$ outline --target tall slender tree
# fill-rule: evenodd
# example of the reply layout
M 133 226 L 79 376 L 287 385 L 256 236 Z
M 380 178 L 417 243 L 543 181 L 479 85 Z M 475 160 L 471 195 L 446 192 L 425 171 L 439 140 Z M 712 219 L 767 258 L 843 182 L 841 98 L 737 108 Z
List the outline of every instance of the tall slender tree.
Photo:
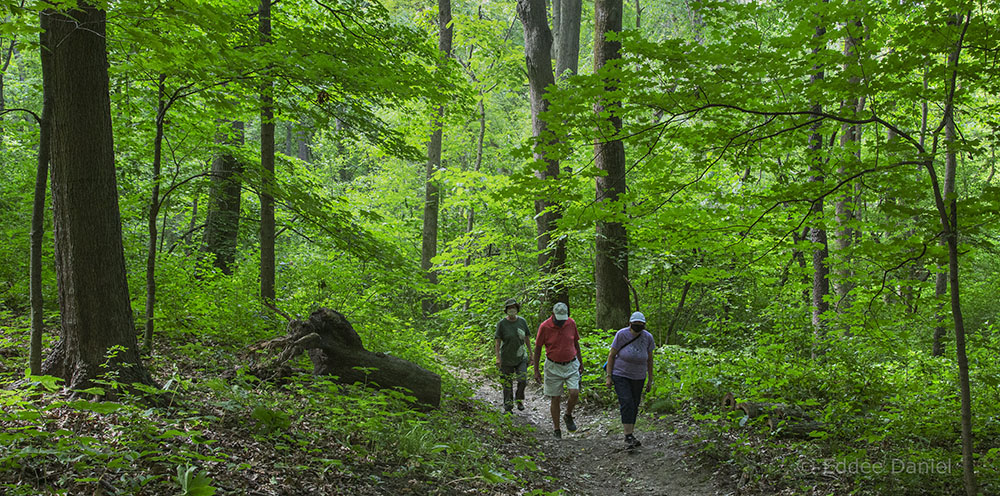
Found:
M 598 329 L 616 329 L 627 323 L 630 311 L 628 280 L 628 235 L 624 224 L 617 220 L 601 220 L 596 222 L 595 289 L 596 307 L 595 324 Z M 605 210 L 615 217 L 623 208 L 620 197 L 626 192 L 626 169 L 624 144 L 618 136 L 622 128 L 622 120 L 617 111 L 621 105 L 602 100 L 594 107 L 597 115 L 607 115 L 606 122 L 601 123 L 594 147 L 595 165 L 602 173 L 596 177 L 596 202 L 608 205 Z M 596 0 L 595 8 L 594 70 L 598 71 L 621 58 L 621 43 L 607 39 L 608 34 L 620 32 L 622 28 L 623 8 L 622 0 Z M 608 78 L 605 82 L 606 91 L 614 92 L 620 83 Z
M 952 49 L 948 56 L 948 64 L 945 83 L 945 98 L 943 104 L 943 125 L 945 133 L 944 143 L 946 147 L 943 187 L 939 184 L 933 161 L 928 161 L 926 165 L 935 191 L 935 203 L 940 216 L 942 232 L 948 246 L 948 282 L 952 317 L 954 324 L 961 408 L 960 421 L 963 461 L 963 482 L 968 496 L 980 494 L 974 468 L 974 441 L 972 427 L 971 389 L 964 323 L 959 286 L 958 206 L 955 183 L 957 168 L 955 116 L 956 110 L 956 93 L 958 89 L 959 66 L 964 40 L 972 20 L 972 12 L 962 14 L 954 14 L 948 22 L 949 27 L 958 33 Z
M 853 225 L 856 215 L 857 185 L 853 183 L 837 197 L 834 207 L 837 227 L 835 239 L 835 247 L 840 258 L 834 288 L 837 298 L 837 312 L 844 312 L 851 306 L 850 293 L 853 288 L 851 267 L 849 251 L 857 234 Z M 864 100 L 858 96 L 858 90 L 861 80 L 858 69 L 860 63 L 858 46 L 860 42 L 863 28 L 861 21 L 857 19 L 847 24 L 847 33 L 844 40 L 844 72 L 848 74 L 848 79 L 851 95 L 841 103 L 842 111 L 847 118 L 856 119 L 864 104 Z M 841 126 L 841 146 L 844 150 L 837 172 L 840 177 L 844 177 L 861 158 L 860 146 L 862 129 L 860 124 L 846 123 Z
M 32 374 L 37 375 L 41 373 L 42 361 L 42 345 L 44 330 L 44 298 L 42 288 L 42 244 L 45 231 L 46 199 L 50 157 L 52 103 L 51 98 L 51 52 L 48 48 L 47 32 L 43 29 L 39 34 L 40 58 L 43 69 L 42 100 L 42 113 L 39 123 L 39 141 L 33 197 L 30 243 L 30 283 L 31 326 L 29 360 L 29 369 Z
M 812 270 L 813 274 L 812 293 L 812 323 L 816 341 L 815 353 L 822 353 L 822 342 L 825 338 L 825 325 L 823 321 L 823 315 L 829 308 L 827 297 L 830 291 L 829 283 L 828 250 L 827 233 L 824 223 L 824 198 L 818 195 L 813 201 L 810 211 L 813 223 L 809 233 L 809 239 L 812 244 Z M 823 137 L 821 133 L 822 120 L 817 118 L 810 128 L 811 132 L 808 139 L 809 163 L 809 182 L 821 185 L 826 181 L 824 170 L 825 161 L 821 155 L 823 147 Z M 821 52 L 826 40 L 826 29 L 822 18 L 817 17 L 817 24 L 814 31 L 812 52 L 815 57 Z M 822 63 L 818 61 L 813 66 L 814 71 L 810 77 L 810 84 L 816 86 L 824 79 L 825 75 Z M 817 99 L 811 106 L 811 113 L 820 114 L 823 110 L 822 103 Z
M 145 321 L 143 347 L 147 352 L 152 350 L 155 321 L 154 322 L 156 295 L 155 265 L 157 250 L 157 239 L 158 235 L 157 220 L 159 214 L 162 149 L 162 145 L 164 137 L 164 121 L 168 106 L 165 100 L 165 87 L 166 75 L 161 73 L 157 86 L 158 104 L 155 119 L 155 132 L 153 152 L 153 182 L 147 224 L 148 232 L 146 278 L 146 298 Z
M 63 378 L 71 388 L 89 387 L 98 376 L 110 372 L 118 382 L 152 384 L 152 379 L 140 358 L 126 278 L 116 180 L 109 91 L 105 12 L 85 2 L 80 2 L 75 9 L 66 11 L 46 10 L 41 13 L 41 27 L 47 39 L 42 49 L 49 51 L 50 60 L 43 68 L 51 73 L 42 79 L 47 83 L 52 105 L 51 152 L 51 182 L 54 217 L 55 253 L 61 323 L 61 339 L 43 365 L 42 373 Z
M 427 147 L 427 159 L 425 171 L 425 192 L 423 216 L 421 267 L 427 277 L 430 284 L 435 285 L 439 279 L 433 268 L 432 260 L 437 254 L 438 224 L 440 187 L 434 176 L 442 166 L 443 119 L 445 110 L 443 103 L 435 108 L 431 124 L 432 132 Z M 439 37 L 438 50 L 442 65 L 451 55 L 453 40 L 453 32 L 450 0 L 438 0 L 438 17 Z M 430 315 L 435 309 L 434 300 L 427 296 L 422 303 L 424 315 Z
M 265 70 L 260 84 L 261 116 L 260 142 L 261 174 L 262 181 L 260 196 L 261 213 L 260 226 L 260 286 L 261 297 L 265 303 L 273 302 L 276 296 L 275 289 L 275 237 L 275 204 L 274 200 L 275 168 L 275 135 L 273 89 L 273 82 L 269 73 Z M 266 47 L 271 43 L 272 32 L 271 13 L 271 0 L 261 0 L 259 11 L 259 29 L 260 43 Z

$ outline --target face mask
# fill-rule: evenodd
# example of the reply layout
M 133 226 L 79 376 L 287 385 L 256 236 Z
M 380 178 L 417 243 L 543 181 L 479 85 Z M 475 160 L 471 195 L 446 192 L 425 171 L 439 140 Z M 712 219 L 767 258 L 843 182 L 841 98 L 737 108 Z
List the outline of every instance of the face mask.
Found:
M 631 325 L 631 329 L 636 332 L 640 332 L 644 330 L 645 326 L 644 324 L 640 323 L 632 323 Z
M 512 307 L 513 308 L 508 308 L 506 311 L 507 315 L 512 317 L 517 315 L 517 309 Z

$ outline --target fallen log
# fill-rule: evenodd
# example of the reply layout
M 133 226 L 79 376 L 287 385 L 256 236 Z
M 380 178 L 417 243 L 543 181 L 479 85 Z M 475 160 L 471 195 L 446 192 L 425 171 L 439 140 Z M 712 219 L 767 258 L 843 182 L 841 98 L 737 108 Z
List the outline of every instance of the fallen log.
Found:
M 379 352 L 371 352 L 364 348 L 360 337 L 342 313 L 326 308 L 320 308 L 312 313 L 307 320 L 289 320 L 287 334 L 255 345 L 250 349 L 281 349 L 277 357 L 268 363 L 250 368 L 250 373 L 265 380 L 273 380 L 291 375 L 293 371 L 287 362 L 307 351 L 313 366 L 314 375 L 336 375 L 338 382 L 347 384 L 360 383 L 380 389 L 404 388 L 423 405 L 436 407 L 440 405 L 440 376 L 406 360 Z
M 735 400 L 735 395 L 731 392 L 727 392 L 723 397 L 722 402 L 722 406 L 723 410 L 727 412 L 732 411 L 737 409 L 737 403 Z
M 781 403 L 749 402 L 741 402 L 736 405 L 735 410 L 740 410 L 744 412 L 744 415 L 752 419 L 761 416 L 775 416 L 781 418 L 787 417 L 811 420 L 811 417 L 798 406 Z

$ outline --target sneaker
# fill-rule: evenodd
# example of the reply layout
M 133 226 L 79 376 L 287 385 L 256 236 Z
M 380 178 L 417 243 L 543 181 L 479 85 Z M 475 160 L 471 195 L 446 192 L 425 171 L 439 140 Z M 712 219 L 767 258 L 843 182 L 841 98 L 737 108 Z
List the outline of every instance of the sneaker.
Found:
M 636 438 L 635 438 L 633 434 L 628 434 L 624 437 L 628 449 L 636 448 L 641 446 L 641 442 Z
M 518 400 L 517 403 L 517 409 L 521 411 L 523 411 L 525 408 L 523 402 L 523 401 Z
M 564 414 L 564 421 L 566 425 L 569 432 L 574 432 L 578 429 L 571 414 Z
M 557 439 L 561 439 L 561 430 L 557 429 L 555 429 L 554 432 L 554 437 Z

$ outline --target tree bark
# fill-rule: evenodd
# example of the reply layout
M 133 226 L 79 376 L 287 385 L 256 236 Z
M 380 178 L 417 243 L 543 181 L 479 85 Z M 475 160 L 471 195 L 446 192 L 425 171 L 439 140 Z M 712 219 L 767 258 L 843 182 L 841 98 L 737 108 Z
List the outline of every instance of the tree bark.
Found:
M 31 375 L 40 375 L 42 368 L 42 349 L 44 329 L 44 298 L 42 288 L 42 246 L 44 235 L 44 223 L 50 156 L 52 103 L 51 98 L 51 80 L 52 71 L 51 53 L 46 31 L 42 30 L 39 34 L 40 58 L 42 66 L 43 85 L 42 90 L 42 113 L 39 125 L 39 143 L 37 157 L 36 177 L 34 186 L 30 241 L 30 290 L 31 322 L 29 358 L 29 367 Z M 4 104 L 0 95 L 0 108 Z
M 628 285 L 628 237 L 624 224 L 618 221 L 597 220 L 596 227 L 595 288 L 596 301 L 595 324 L 598 329 L 617 329 L 627 323 L 630 312 Z M 619 108 L 619 104 L 603 101 L 595 105 L 595 114 L 609 113 L 609 117 L 602 123 L 594 146 L 595 166 L 606 174 L 596 177 L 596 202 L 611 205 L 604 210 L 611 212 L 625 209 L 618 203 L 626 190 L 626 170 L 624 144 L 617 136 L 622 127 L 622 119 L 616 112 Z M 607 64 L 620 58 L 621 42 L 606 40 L 606 34 L 622 31 L 623 0 L 596 0 L 595 8 L 594 71 L 599 71 Z M 608 92 L 615 91 L 620 82 L 606 79 L 605 86 Z
M 544 0 L 518 0 L 517 13 L 524 30 L 526 67 L 528 75 L 530 107 L 532 119 L 532 134 L 535 139 L 534 158 L 544 164 L 544 168 L 536 172 L 536 177 L 544 181 L 557 181 L 559 176 L 559 161 L 547 154 L 543 140 L 548 139 L 548 124 L 542 116 L 548 109 L 547 88 L 555 83 L 551 55 L 553 39 L 547 22 Z M 538 264 L 543 276 L 543 285 L 538 312 L 540 318 L 547 318 L 554 303 L 559 302 L 568 303 L 568 290 L 563 281 L 561 273 L 566 261 L 566 242 L 564 237 L 553 238 L 553 234 L 562 215 L 560 205 L 546 198 L 535 199 Z
M 823 353 L 825 334 L 825 325 L 821 317 L 828 309 L 826 298 L 829 294 L 829 271 L 827 263 L 828 252 L 827 235 L 824 225 L 824 199 L 818 196 L 812 205 L 810 213 L 813 223 L 809 236 L 810 241 L 813 245 L 812 262 L 813 273 L 812 296 L 812 325 L 814 330 L 815 342 L 813 356 Z M 817 121 L 811 128 L 808 149 L 811 157 L 809 182 L 822 184 L 825 180 L 823 169 L 823 161 L 821 156 L 823 136 L 819 133 L 821 124 Z M 815 29 L 814 39 L 817 42 L 812 54 L 818 54 L 825 38 L 826 30 L 821 22 Z M 815 71 L 810 78 L 810 84 L 816 84 L 824 78 L 824 70 L 820 64 L 814 66 Z M 811 110 L 816 113 L 822 112 L 822 104 L 814 103 Z
M 210 186 L 209 203 L 203 241 L 203 251 L 214 255 L 214 265 L 227 275 L 232 273 L 232 265 L 235 261 L 238 239 L 242 184 L 240 177 L 243 167 L 239 160 L 228 151 L 224 151 L 213 160 Z M 244 123 L 240 121 L 234 121 L 220 129 L 217 139 L 218 143 L 238 147 L 244 145 Z
M 140 358 L 126 278 L 116 180 L 109 91 L 108 65 L 105 40 L 106 13 L 80 1 L 78 8 L 64 13 L 46 9 L 41 15 L 42 28 L 55 43 L 49 43 L 51 76 L 42 78 L 51 84 L 52 117 L 51 140 L 51 181 L 54 218 L 55 255 L 61 322 L 61 340 L 42 367 L 42 373 L 63 378 L 71 389 L 88 388 L 98 376 L 109 375 L 116 383 L 154 383 Z
M 260 132 L 261 150 L 262 184 L 260 196 L 261 212 L 260 239 L 260 270 L 261 298 L 266 302 L 273 302 L 276 296 L 275 288 L 276 284 L 275 275 L 275 212 L 273 195 L 275 179 L 275 132 L 273 102 L 273 82 L 269 74 L 265 73 L 261 86 L 261 128 Z M 259 15 L 259 32 L 261 44 L 266 46 L 271 43 L 271 0 L 261 0 Z
M 156 282 L 155 277 L 155 266 L 157 250 L 157 218 L 159 213 L 160 201 L 159 195 L 162 165 L 161 167 L 162 145 L 164 134 L 163 127 L 166 109 L 165 94 L 165 75 L 160 73 L 158 85 L 158 106 L 155 121 L 155 129 L 153 163 L 153 182 L 148 217 L 148 235 L 146 273 L 146 299 L 143 347 L 147 352 L 151 352 L 153 345 Z
M 928 161 L 926 166 L 930 176 L 935 195 L 935 203 L 940 216 L 943 233 L 948 246 L 948 277 L 951 295 L 950 299 L 955 336 L 961 404 L 961 432 L 963 459 L 963 482 L 968 496 L 979 494 L 974 467 L 974 441 L 972 427 L 971 388 L 965 338 L 965 331 L 959 291 L 959 266 L 957 198 L 955 184 L 957 165 L 955 146 L 956 135 L 954 120 L 956 108 L 954 98 L 957 87 L 957 70 L 964 37 L 971 22 L 971 11 L 965 15 L 956 15 L 949 23 L 950 27 L 961 24 L 961 34 L 949 56 L 948 63 L 950 69 L 945 86 L 947 95 L 944 104 L 944 119 L 946 155 L 944 187 L 941 191 L 932 161 Z
M 425 173 L 425 192 L 423 216 L 421 267 L 431 285 L 438 284 L 438 275 L 433 269 L 433 259 L 437 254 L 438 222 L 440 203 L 440 188 L 434 175 L 442 166 L 442 153 L 444 105 L 436 107 L 432 121 L 432 132 L 427 146 L 428 156 Z M 438 13 L 439 39 L 438 50 L 442 65 L 447 57 L 451 57 L 453 37 L 451 6 L 450 0 L 438 0 Z M 423 314 L 429 315 L 437 310 L 433 297 L 425 296 L 422 302 Z
M 287 335 L 259 345 L 254 348 L 281 348 L 279 356 L 270 362 L 250 369 L 253 375 L 266 379 L 282 378 L 293 373 L 287 362 L 307 351 L 313 365 L 313 373 L 317 375 L 334 375 L 339 382 L 347 384 L 361 383 L 367 386 L 384 389 L 406 388 L 421 404 L 432 407 L 438 407 L 440 403 L 440 376 L 411 362 L 382 353 L 369 351 L 364 348 L 360 337 L 342 313 L 324 307 L 313 312 L 307 320 L 293 320 L 289 322 Z
M 579 65 L 579 52 L 582 15 L 582 0 L 554 0 L 554 4 L 561 5 L 561 12 L 557 19 L 558 23 L 558 38 L 556 68 L 555 76 L 557 79 L 577 74 Z
M 834 206 L 837 228 L 835 243 L 838 256 L 837 275 L 834 290 L 837 296 L 837 313 L 844 313 L 851 306 L 850 293 L 854 286 L 851 280 L 853 274 L 851 258 L 849 251 L 857 234 L 852 224 L 857 215 L 853 204 L 857 196 L 857 186 L 853 182 L 845 186 L 847 190 L 838 195 Z M 860 161 L 861 125 L 842 124 L 840 146 L 845 149 L 857 147 L 857 151 L 853 151 L 849 160 L 846 153 L 838 168 L 838 174 L 842 177 L 850 172 L 848 161 Z M 858 57 L 859 34 L 863 27 L 859 19 L 849 25 L 848 33 L 844 41 L 844 52 L 845 58 L 844 71 L 848 73 L 852 72 L 853 61 Z M 841 109 L 847 113 L 847 117 L 855 118 L 861 110 L 862 100 L 855 95 L 842 102 Z M 860 83 L 860 76 L 850 75 L 848 81 L 853 93 Z M 845 333 L 850 332 L 845 328 Z

